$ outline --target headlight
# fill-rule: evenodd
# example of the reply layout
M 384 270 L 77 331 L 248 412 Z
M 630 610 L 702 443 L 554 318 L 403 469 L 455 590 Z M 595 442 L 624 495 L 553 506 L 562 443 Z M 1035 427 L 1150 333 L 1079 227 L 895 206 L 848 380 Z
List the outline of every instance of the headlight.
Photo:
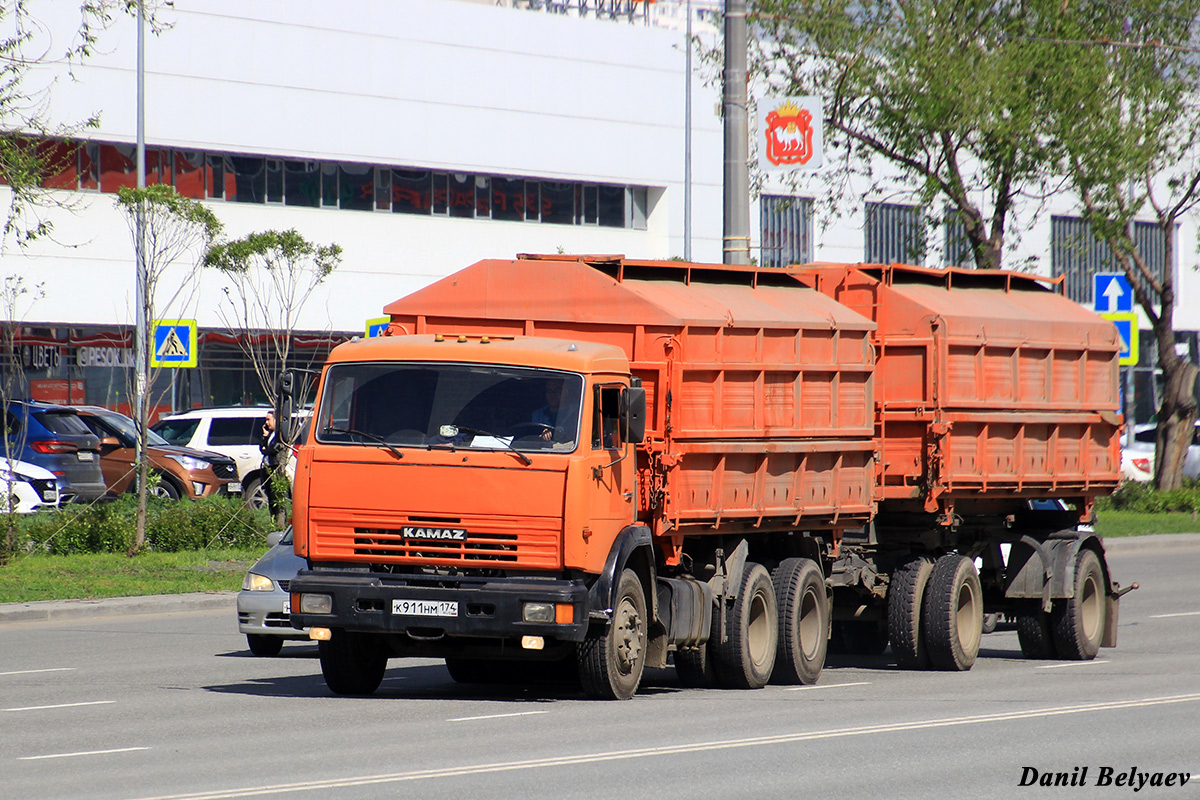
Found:
M 274 591 L 274 582 L 265 576 L 252 572 L 248 572 L 242 584 L 242 589 L 248 591 Z
M 211 462 L 198 458 L 190 456 L 173 454 L 168 454 L 167 457 L 174 460 L 186 469 L 191 471 L 207 469 L 211 466 Z

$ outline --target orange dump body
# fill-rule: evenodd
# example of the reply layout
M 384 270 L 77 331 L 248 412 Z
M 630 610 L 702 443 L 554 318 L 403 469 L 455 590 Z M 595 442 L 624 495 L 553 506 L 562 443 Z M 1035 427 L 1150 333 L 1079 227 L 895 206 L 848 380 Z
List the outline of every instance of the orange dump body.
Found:
M 817 265 L 793 268 L 796 278 L 877 322 L 874 340 L 878 354 L 875 406 L 881 461 L 880 493 L 885 511 L 915 506 L 927 512 L 940 511 L 946 519 L 1011 498 L 1032 497 L 1076 501 L 1085 512 L 1097 495 L 1110 493 L 1118 483 L 1120 459 L 1117 385 L 1119 345 L 1114 325 L 1055 292 L 1047 280 L 1015 273 L 925 269 L 903 265 Z
M 863 524 L 874 510 L 875 469 L 872 322 L 780 271 L 598 258 L 545 256 L 483 261 L 385 307 L 392 320 L 390 335 L 427 333 L 543 337 L 616 346 L 628 357 L 632 374 L 642 380 L 647 396 L 647 434 L 637 449 L 637 518 L 650 526 L 670 561 L 679 558 L 684 534 L 745 530 L 836 529 Z

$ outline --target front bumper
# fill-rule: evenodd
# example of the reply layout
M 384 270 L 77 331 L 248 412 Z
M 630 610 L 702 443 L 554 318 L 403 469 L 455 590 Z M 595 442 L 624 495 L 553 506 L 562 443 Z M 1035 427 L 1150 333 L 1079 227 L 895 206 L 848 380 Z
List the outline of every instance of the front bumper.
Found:
M 293 628 L 322 627 L 362 632 L 398 634 L 419 642 L 448 639 L 485 639 L 504 640 L 525 636 L 539 636 L 561 641 L 582 642 L 588 630 L 588 586 L 581 580 L 508 577 L 484 578 L 321 571 L 301 571 L 290 583 Z M 522 620 L 523 607 L 528 601 L 572 605 L 571 622 L 533 623 Z M 457 613 L 453 616 L 420 616 L 395 612 L 394 601 L 424 601 L 430 604 L 457 602 Z M 301 614 L 300 594 L 323 594 L 332 597 L 331 614 Z
M 236 602 L 239 630 L 242 634 L 272 635 L 300 639 L 307 638 L 306 632 L 298 631 L 291 626 L 289 614 L 289 595 L 279 590 L 270 592 L 255 592 L 243 590 L 238 593 Z

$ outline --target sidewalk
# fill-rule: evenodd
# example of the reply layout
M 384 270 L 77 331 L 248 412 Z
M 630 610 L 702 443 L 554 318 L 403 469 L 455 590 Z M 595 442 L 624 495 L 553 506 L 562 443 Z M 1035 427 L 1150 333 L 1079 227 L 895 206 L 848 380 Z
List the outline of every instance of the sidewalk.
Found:
M 82 600 L 43 601 L 39 602 L 0 604 L 0 624 L 16 622 L 62 620 L 134 614 L 163 613 L 210 610 L 228 610 L 232 615 L 236 607 L 236 592 L 209 592 L 203 593 Z M 1125 553 L 1137 550 L 1164 550 L 1179 547 L 1200 547 L 1200 533 L 1164 534 L 1106 539 L 1105 546 L 1107 553 Z
M 236 592 L 206 592 L 202 593 L 78 600 L 40 601 L 36 602 L 0 604 L 0 625 L 12 622 L 65 620 L 107 616 L 211 610 L 228 610 L 231 615 L 236 611 Z

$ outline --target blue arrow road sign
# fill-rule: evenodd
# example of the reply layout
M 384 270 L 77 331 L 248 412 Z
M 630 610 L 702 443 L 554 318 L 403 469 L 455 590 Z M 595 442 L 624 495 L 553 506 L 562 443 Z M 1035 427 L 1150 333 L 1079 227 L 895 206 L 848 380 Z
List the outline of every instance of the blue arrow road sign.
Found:
M 1133 307 L 1132 301 L 1133 297 L 1130 283 L 1124 274 L 1118 273 L 1095 273 L 1094 278 L 1094 293 L 1093 297 L 1094 309 L 1099 312 L 1131 312 Z

